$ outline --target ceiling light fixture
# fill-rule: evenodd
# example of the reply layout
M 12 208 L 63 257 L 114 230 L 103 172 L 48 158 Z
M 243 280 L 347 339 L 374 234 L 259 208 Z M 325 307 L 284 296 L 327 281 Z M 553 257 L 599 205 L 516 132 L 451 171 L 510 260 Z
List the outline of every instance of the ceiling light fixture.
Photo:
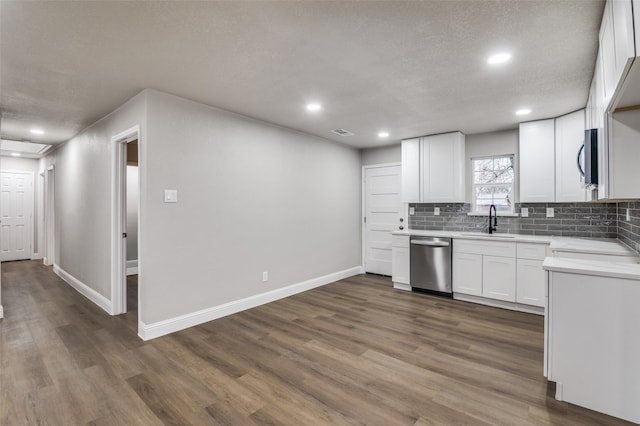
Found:
M 507 53 L 501 53 L 492 56 L 488 58 L 488 63 L 493 65 L 494 64 L 499 64 L 504 63 L 510 60 L 511 58 L 511 54 Z
M 322 106 L 320 104 L 316 103 L 311 103 L 306 105 L 306 109 L 309 111 L 314 112 L 320 111 L 322 108 Z
M 10 154 L 12 155 L 10 156 L 19 157 L 22 155 L 20 153 L 14 152 Z
M 383 131 L 382 131 L 378 133 L 378 137 L 383 138 L 389 137 L 389 132 Z
M 30 132 L 34 134 L 41 135 L 45 134 L 44 133 L 44 131 L 40 129 L 31 129 Z
M 518 110 L 514 113 L 517 115 L 526 115 L 531 113 L 531 109 L 525 108 L 523 109 Z

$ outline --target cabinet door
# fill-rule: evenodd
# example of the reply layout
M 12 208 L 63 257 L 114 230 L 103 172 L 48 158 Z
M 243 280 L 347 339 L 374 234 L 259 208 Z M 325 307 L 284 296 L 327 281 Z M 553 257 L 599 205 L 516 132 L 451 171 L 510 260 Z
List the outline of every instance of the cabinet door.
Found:
M 520 175 L 520 202 L 555 202 L 555 120 L 549 119 L 520 124 L 519 141 Z
M 483 261 L 481 255 L 476 254 L 454 253 L 453 255 L 452 284 L 453 292 L 478 296 L 482 296 Z
M 392 281 L 397 283 L 410 284 L 409 275 L 410 271 L 409 258 L 409 247 L 397 247 L 393 246 L 392 249 Z
M 611 13 L 615 54 L 615 70 L 614 79 L 617 86 L 624 75 L 628 64 L 629 66 L 636 55 L 634 43 L 633 13 L 631 0 L 620 0 L 611 2 Z
M 614 36 L 613 19 L 611 2 L 607 2 L 603 13 L 603 17 L 600 29 L 599 41 L 602 63 L 604 104 L 608 105 L 613 95 L 616 85 L 616 58 L 614 42 Z
M 516 259 L 512 258 L 489 256 L 483 256 L 482 275 L 482 296 L 489 298 L 514 302 L 516 301 L 515 292 L 516 294 Z
M 567 202 L 586 201 L 586 191 L 583 182 L 584 180 L 579 171 L 577 164 L 577 155 L 584 143 L 584 131 L 585 127 L 584 110 L 580 110 L 557 118 L 555 125 L 555 148 L 556 170 L 556 201 L 561 202 Z M 581 151 L 580 161 L 584 170 L 584 151 Z
M 422 145 L 422 202 L 465 202 L 465 138 L 463 134 L 458 132 L 423 137 Z
M 517 273 L 516 280 L 517 284 L 516 293 L 517 297 L 516 301 L 519 303 L 541 307 L 545 307 L 545 273 L 542 267 L 543 260 L 517 259 Z
M 402 141 L 401 150 L 401 202 L 406 203 L 416 203 L 420 202 L 420 163 L 421 159 L 420 150 L 420 139 L 416 138 Z

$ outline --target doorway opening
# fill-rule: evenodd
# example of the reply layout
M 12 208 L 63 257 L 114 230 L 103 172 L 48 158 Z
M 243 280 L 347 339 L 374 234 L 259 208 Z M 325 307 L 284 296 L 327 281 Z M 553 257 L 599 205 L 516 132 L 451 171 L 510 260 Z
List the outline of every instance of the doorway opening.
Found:
M 139 242 L 140 210 L 140 183 L 139 174 L 140 130 L 137 126 L 113 137 L 114 149 L 114 154 L 113 158 L 114 170 L 112 209 L 112 314 L 117 315 L 138 309 L 139 301 L 138 285 L 140 270 Z

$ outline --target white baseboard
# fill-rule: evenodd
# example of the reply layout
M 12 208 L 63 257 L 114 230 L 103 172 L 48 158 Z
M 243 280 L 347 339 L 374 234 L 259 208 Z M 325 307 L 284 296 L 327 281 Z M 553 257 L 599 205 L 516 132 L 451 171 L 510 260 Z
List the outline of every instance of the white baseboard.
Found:
M 43 256 L 39 253 L 33 253 L 31 259 L 32 260 L 38 260 L 43 259 Z
M 253 296 L 183 315 L 169 319 L 149 324 L 139 321 L 138 334 L 145 341 L 178 331 L 255 307 L 340 280 L 363 273 L 362 265 L 323 276 Z
M 135 275 L 138 274 L 138 260 L 127 260 L 126 263 L 126 274 L 127 276 L 131 275 Z
M 0 319 L 2 319 L 4 317 L 3 312 L 3 308 L 1 304 L 0 307 Z
M 53 272 L 88 299 L 108 313 L 112 316 L 112 305 L 111 301 L 74 277 L 70 274 L 58 266 L 59 265 L 53 264 Z
M 396 289 L 407 291 L 412 291 L 412 289 L 410 285 L 408 284 L 396 282 L 393 282 L 393 288 Z
M 486 298 L 478 296 L 469 295 L 457 293 L 454 293 L 453 299 L 469 302 L 476 303 L 499 308 L 534 314 L 539 315 L 544 315 L 544 307 L 538 307 L 517 303 Z

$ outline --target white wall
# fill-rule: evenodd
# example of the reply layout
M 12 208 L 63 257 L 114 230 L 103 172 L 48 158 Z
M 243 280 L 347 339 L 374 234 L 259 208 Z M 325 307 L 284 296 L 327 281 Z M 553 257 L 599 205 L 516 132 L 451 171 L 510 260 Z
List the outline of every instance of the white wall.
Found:
M 127 185 L 126 210 L 126 230 L 127 234 L 126 259 L 129 261 L 138 259 L 138 214 L 139 208 L 138 204 L 139 196 L 139 184 L 138 167 L 136 166 L 127 165 L 126 170 L 127 175 L 126 180 Z
M 473 202 L 473 188 L 472 184 L 471 161 L 472 158 L 484 157 L 498 155 L 514 154 L 514 158 L 516 182 L 514 189 L 514 199 L 519 201 L 519 190 L 517 177 L 519 173 L 518 129 L 510 130 L 478 134 L 466 135 L 465 140 L 466 164 L 466 202 Z
M 399 144 L 387 146 L 363 149 L 361 151 L 361 165 L 370 165 L 401 162 L 401 145 Z
M 142 150 L 140 176 L 142 181 L 140 247 L 140 318 L 146 325 L 220 305 L 360 265 L 360 187 L 361 169 L 359 152 L 352 148 L 154 91 L 148 91 L 148 139 Z M 163 189 L 177 189 L 179 203 L 163 204 Z M 262 271 L 269 271 L 269 282 L 262 283 Z
M 144 135 L 146 127 L 146 94 L 143 92 L 133 98 L 117 110 L 99 121 L 69 141 L 45 158 L 44 165 L 55 164 L 55 224 L 56 246 L 54 263 L 78 280 L 107 299 L 111 299 L 111 208 L 112 186 L 112 157 L 114 148 L 110 137 L 139 124 Z

